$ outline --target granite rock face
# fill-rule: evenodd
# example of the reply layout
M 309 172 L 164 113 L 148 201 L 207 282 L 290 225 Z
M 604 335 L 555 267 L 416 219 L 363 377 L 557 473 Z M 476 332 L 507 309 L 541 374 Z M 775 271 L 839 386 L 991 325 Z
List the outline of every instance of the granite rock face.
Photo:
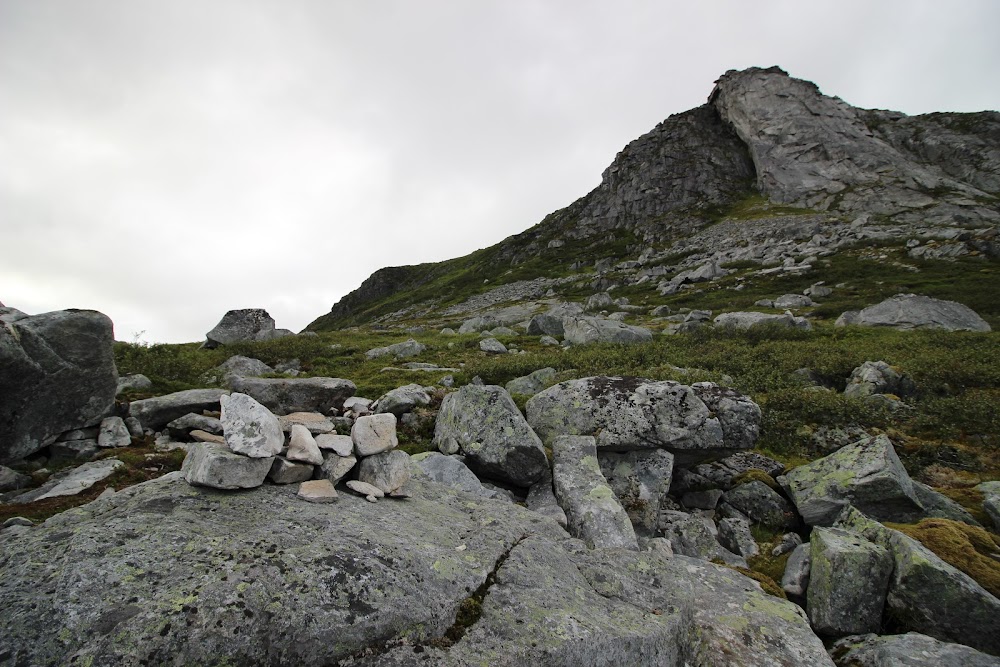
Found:
M 113 355 L 113 325 L 109 318 L 96 311 L 64 310 L 0 322 L 0 431 L 0 462 L 10 461 L 30 455 L 55 441 L 62 432 L 98 424 L 113 409 L 118 377 Z

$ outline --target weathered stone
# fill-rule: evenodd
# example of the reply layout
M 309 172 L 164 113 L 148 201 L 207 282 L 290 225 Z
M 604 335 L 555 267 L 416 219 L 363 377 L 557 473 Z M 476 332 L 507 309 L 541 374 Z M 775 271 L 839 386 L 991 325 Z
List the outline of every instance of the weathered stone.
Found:
M 994 528 L 1000 530 L 1000 481 L 986 482 L 977 485 L 976 489 L 983 493 L 984 499 L 982 506 L 984 511 L 990 518 L 993 524 Z
M 219 435 L 223 433 L 223 427 L 221 421 L 217 418 L 193 413 L 189 413 L 169 422 L 166 426 L 167 431 L 171 437 L 180 440 L 187 440 L 190 432 L 196 429 L 212 434 Z
M 899 294 L 849 316 L 847 312 L 842 315 L 843 323 L 838 319 L 837 325 L 850 324 L 875 327 L 891 327 L 904 330 L 917 329 L 941 329 L 949 331 L 991 331 L 990 325 L 971 309 L 957 302 L 937 299 L 913 294 Z
M 718 315 L 713 321 L 716 327 L 726 327 L 744 330 L 764 325 L 785 328 L 797 328 L 809 330 L 813 327 L 805 317 L 796 317 L 787 312 L 779 315 L 747 311 L 748 312 L 731 312 Z
M 674 553 L 706 561 L 720 560 L 730 566 L 748 567 L 745 559 L 727 550 L 718 542 L 717 535 L 718 531 L 711 519 L 700 515 L 674 511 L 666 511 L 661 514 L 661 527 L 664 537 L 670 541 Z
M 152 382 L 149 378 L 142 374 L 133 374 L 127 376 L 119 377 L 116 389 L 116 395 L 120 394 L 126 391 L 140 391 L 152 388 Z
M 275 457 L 267 477 L 275 484 L 288 484 L 297 483 L 309 480 L 313 477 L 314 469 L 313 465 L 289 461 L 283 457 Z
M 909 396 L 915 392 L 916 388 L 912 380 L 898 369 L 882 361 L 867 361 L 853 370 L 844 392 L 846 396 L 863 397 L 875 394 L 891 394 L 901 397 Z
M 556 373 L 554 368 L 548 367 L 534 371 L 529 375 L 516 378 L 508 382 L 505 387 L 508 393 L 532 396 L 544 389 L 551 381 L 555 379 Z
M 260 360 L 239 355 L 234 355 L 205 375 L 204 380 L 217 382 L 221 379 L 223 385 L 230 386 L 234 378 L 241 377 L 257 377 L 275 373 L 275 369 Z
M 771 555 L 777 557 L 789 552 L 793 550 L 804 542 L 802 539 L 797 533 L 787 533 L 781 536 L 781 540 L 779 542 L 771 551 Z
M 291 427 L 291 432 L 288 449 L 286 456 L 287 460 L 314 465 L 321 465 L 324 461 L 321 451 L 312 435 L 306 427 L 300 424 L 293 424 Z
M 0 425 L 0 462 L 14 461 L 32 454 L 55 441 L 59 434 L 69 430 L 98 424 L 112 409 L 118 380 L 113 353 L 113 325 L 109 318 L 95 311 L 65 310 L 21 318 L 11 322 L 0 322 Z
M 388 451 L 398 446 L 398 440 L 396 430 L 396 416 L 390 412 L 381 414 L 361 416 L 355 421 L 351 434 L 355 452 L 358 457 L 364 457 Z
M 354 455 L 342 456 L 332 452 L 326 452 L 324 455 L 324 460 L 323 464 L 315 469 L 313 476 L 318 479 L 328 479 L 331 483 L 336 484 L 348 475 L 355 467 L 358 460 Z
M 343 410 L 346 411 L 350 410 L 355 413 L 356 416 L 361 416 L 370 412 L 370 408 L 373 402 L 372 400 L 365 398 L 356 396 L 352 396 L 345 400 L 343 404 Z
M 241 309 L 228 311 L 214 328 L 206 334 L 206 340 L 202 347 L 210 349 L 238 342 L 268 340 L 275 337 L 275 320 L 263 309 Z
M 411 338 L 404 342 L 393 344 L 388 346 L 370 349 L 366 353 L 366 357 L 370 359 L 378 358 L 384 356 L 392 356 L 396 359 L 408 358 L 419 355 L 426 350 L 426 345 L 418 342 Z
M 131 436 L 127 427 L 121 417 L 115 416 L 105 418 L 101 422 L 97 442 L 99 447 L 106 448 L 116 448 L 131 446 Z
M 316 435 L 315 440 L 320 450 L 330 450 L 341 456 L 348 456 L 352 454 L 354 449 L 353 439 L 350 436 L 327 433 Z
M 95 484 L 109 477 L 126 464 L 114 459 L 102 459 L 102 460 L 84 463 L 77 468 L 66 471 L 65 474 L 55 476 L 39 488 L 13 498 L 13 502 L 33 502 L 50 498 L 76 495 L 90 488 Z
M 230 391 L 219 389 L 193 389 L 131 402 L 129 408 L 130 415 L 138 419 L 144 428 L 156 431 L 161 429 L 170 422 L 191 413 L 197 414 L 205 410 L 216 411 L 220 409 L 220 400 L 222 396 L 228 395 Z
M 442 452 L 452 439 L 458 444 L 466 458 L 465 463 L 477 474 L 508 482 L 517 486 L 528 487 L 540 480 L 548 473 L 548 462 L 540 440 L 528 424 L 509 395 L 502 387 L 490 385 L 467 385 L 444 397 L 435 425 L 434 443 Z
M 718 522 L 719 541 L 722 546 L 731 552 L 746 559 L 759 555 L 760 549 L 752 534 L 749 521 L 737 518 L 723 518 Z
M 567 528 L 571 534 L 583 540 L 589 548 L 618 548 L 639 550 L 635 533 L 627 515 L 601 472 L 594 438 L 587 436 L 560 436 L 553 441 L 553 486 L 558 502 L 567 515 Z
M 762 454 L 755 452 L 743 451 L 714 462 L 701 464 L 693 468 L 692 472 L 723 490 L 729 490 L 733 485 L 734 480 L 740 476 L 753 470 L 759 470 L 772 477 L 778 476 L 784 469 L 784 464 Z
M 778 479 L 792 500 L 807 525 L 830 526 L 846 505 L 851 504 L 866 514 L 880 520 L 896 520 L 901 513 L 909 516 L 922 509 L 910 479 L 898 458 L 888 437 L 882 435 L 847 446 L 830 455 L 794 469 Z
M 527 335 L 535 335 L 562 336 L 564 333 L 563 321 L 561 316 L 556 316 L 549 314 L 540 314 L 532 317 L 528 324 L 526 331 Z
M 328 414 L 333 410 L 340 410 L 345 399 L 353 395 L 356 390 L 354 383 L 340 378 L 314 377 L 312 378 L 235 378 L 231 384 L 233 391 L 249 395 L 276 414 L 288 414 L 298 412 L 316 412 Z
M 30 477 L 5 466 L 0 466 L 0 493 L 21 489 L 29 485 L 32 481 Z
M 564 340 L 574 345 L 579 345 L 598 342 L 627 344 L 647 342 L 652 340 L 652 333 L 647 329 L 641 327 L 628 325 L 616 321 L 594 317 L 568 317 L 563 320 L 564 332 Z
M 385 495 L 383 491 L 377 487 L 358 480 L 351 480 L 346 483 L 347 487 L 360 495 L 364 496 L 371 502 L 375 502 L 376 499 L 384 497 Z
M 692 387 L 669 381 L 653 381 L 631 377 L 598 376 L 559 383 L 534 396 L 526 404 L 527 420 L 545 442 L 561 434 L 594 435 L 601 450 L 618 451 L 663 448 L 673 453 L 679 464 L 683 465 L 731 450 L 752 447 L 759 431 L 760 412 L 755 403 L 734 391 L 722 389 L 710 383 L 701 383 Z
M 652 537 L 657 530 L 659 514 L 669 491 L 672 475 L 673 457 L 669 452 L 661 450 L 650 451 L 614 452 L 602 451 L 598 458 L 602 474 L 624 508 L 636 533 Z
M 801 597 L 806 595 L 809 583 L 811 568 L 811 544 L 807 542 L 799 545 L 794 548 L 787 562 L 781 581 L 782 589 L 789 595 Z
M 701 491 L 688 491 L 684 493 L 681 499 L 681 503 L 685 508 L 692 509 L 714 510 L 718 503 L 724 492 L 720 489 L 708 489 Z
M 757 524 L 776 530 L 787 530 L 797 528 L 798 520 L 794 507 L 780 495 L 761 481 L 752 481 L 732 488 L 722 496 L 722 501 L 734 508 Z
M 328 479 L 304 481 L 300 485 L 297 493 L 297 497 L 308 502 L 322 504 L 334 502 L 339 497 L 333 485 Z
M 455 490 L 460 491 L 487 498 L 495 498 L 499 495 L 494 491 L 486 488 L 471 470 L 466 466 L 461 457 L 453 456 L 447 456 L 438 452 L 426 452 L 411 457 L 411 462 L 417 466 L 427 477 L 440 484 Z
M 198 429 L 194 429 L 189 432 L 189 436 L 192 441 L 199 442 L 208 442 L 220 444 L 225 444 L 225 440 L 224 436 L 212 434 Z
M 551 479 L 544 479 L 531 486 L 525 501 L 525 506 L 532 511 L 555 520 L 563 528 L 567 528 L 568 520 L 566 513 L 560 506 L 555 496 Z
M 84 440 L 77 440 L 59 441 L 54 443 L 48 447 L 49 458 L 54 462 L 75 461 L 88 461 L 94 458 L 98 454 L 100 450 L 95 439 L 86 439 Z
M 224 445 L 208 443 L 197 443 L 191 445 L 182 465 L 182 473 L 189 484 L 224 489 L 255 488 L 263 483 L 273 464 L 273 457 L 253 458 L 234 453 Z
M 254 458 L 270 458 L 280 453 L 284 445 L 284 436 L 277 418 L 265 407 L 251 397 L 244 394 L 235 393 L 221 398 L 221 421 L 227 446 L 232 452 Z
M 361 460 L 358 472 L 358 479 L 381 489 L 384 493 L 389 494 L 403 488 L 410 479 L 410 464 L 409 455 L 399 450 L 392 450 L 368 456 Z
M 293 425 L 297 424 L 304 427 L 313 435 L 325 434 L 332 433 L 335 429 L 333 422 L 327 417 L 320 413 L 314 412 L 295 412 L 293 413 L 279 416 L 278 419 L 283 431 L 287 433 L 291 432 Z
M 371 406 L 375 413 L 391 413 L 399 417 L 419 407 L 430 404 L 431 398 L 422 386 L 418 384 L 410 384 L 391 390 L 381 397 Z
M 56 517 L 5 542 L 0 569 L 0 608 L 5 610 L 4 648 L 13 663 L 29 665 L 69 664 L 74 656 L 88 656 L 94 665 L 157 664 L 167 655 L 175 664 L 347 664 L 373 660 L 382 665 L 426 664 L 453 667 L 477 665 L 679 665 L 699 655 L 698 664 L 749 667 L 763 665 L 830 666 L 826 652 L 794 604 L 765 595 L 756 583 L 724 567 L 660 553 L 585 549 L 550 521 L 515 505 L 444 494 L 431 482 L 414 482 L 413 498 L 390 508 L 345 493 L 335 509 L 301 502 L 287 487 L 267 485 L 248 493 L 226 494 L 186 486 L 174 473 Z M 483 585 L 482 616 L 449 648 L 438 647 L 462 602 Z M 128 597 L 110 594 L 124 578 Z M 244 605 L 226 613 L 225 600 L 240 600 Z M 239 629 L 239 635 L 220 631 L 219 621 Z M 210 572 L 216 575 L 192 582 L 191 572 Z M 41 589 L 38 582 L 58 580 L 61 586 Z M 273 613 L 275 600 L 281 600 L 281 614 Z M 143 576 L 135 576 L 135 563 L 141 563 Z M 71 624 L 65 611 L 76 611 Z
M 885 598 L 892 569 L 892 558 L 887 550 L 866 540 L 861 536 L 841 529 L 817 527 L 812 530 L 810 542 L 810 576 L 807 594 L 807 611 L 813 628 L 821 635 L 838 636 L 876 631 L 880 629 Z
M 508 350 L 501 342 L 494 338 L 490 337 L 480 341 L 479 345 L 479 349 L 489 354 L 505 354 Z
M 915 632 L 905 634 L 882 636 L 872 634 L 848 637 L 834 643 L 830 651 L 838 667 L 1000 667 L 1000 658 L 986 654 L 961 644 L 942 642 Z

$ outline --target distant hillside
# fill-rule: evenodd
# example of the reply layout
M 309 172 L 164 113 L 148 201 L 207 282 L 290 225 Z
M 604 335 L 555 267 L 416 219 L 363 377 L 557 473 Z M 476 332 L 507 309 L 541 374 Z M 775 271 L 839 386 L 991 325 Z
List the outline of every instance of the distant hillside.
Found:
M 605 171 L 598 188 L 524 232 L 466 256 L 442 262 L 380 269 L 306 328 L 319 331 L 366 323 L 443 318 L 492 306 L 551 296 L 569 299 L 612 288 L 653 303 L 664 291 L 663 279 L 705 263 L 748 262 L 764 266 L 781 256 L 782 245 L 812 242 L 817 252 L 832 253 L 865 239 L 905 240 L 915 235 L 958 240 L 967 245 L 962 254 L 996 255 L 995 228 L 1000 218 L 1000 114 L 991 111 L 972 114 L 942 113 L 914 116 L 888 111 L 859 109 L 821 93 L 813 83 L 792 78 L 778 68 L 751 69 L 723 74 L 704 106 L 672 116 L 624 148 Z

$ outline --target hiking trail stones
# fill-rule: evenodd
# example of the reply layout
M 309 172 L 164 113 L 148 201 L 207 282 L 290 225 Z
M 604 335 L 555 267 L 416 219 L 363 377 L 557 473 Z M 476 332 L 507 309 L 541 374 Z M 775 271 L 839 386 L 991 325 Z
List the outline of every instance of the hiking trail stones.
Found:
M 60 434 L 68 430 L 96 425 L 109 414 L 114 404 L 118 378 L 113 355 L 113 325 L 108 317 L 96 311 L 80 310 L 65 310 L 20 318 L 12 322 L 0 322 L 0 392 L 3 396 L 0 406 L 0 462 L 12 461 L 32 454 L 55 441 Z

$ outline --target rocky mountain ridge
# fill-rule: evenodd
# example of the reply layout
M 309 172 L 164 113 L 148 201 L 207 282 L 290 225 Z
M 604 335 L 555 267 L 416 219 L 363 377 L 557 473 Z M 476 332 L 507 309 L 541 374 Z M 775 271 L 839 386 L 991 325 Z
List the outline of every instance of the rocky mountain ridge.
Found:
M 321 330 L 371 321 L 396 313 L 430 315 L 458 300 L 496 288 L 497 283 L 560 278 L 567 284 L 592 282 L 591 266 L 600 274 L 616 267 L 629 271 L 654 266 L 662 276 L 707 261 L 750 261 L 765 265 L 786 257 L 830 250 L 865 239 L 900 240 L 917 238 L 972 241 L 966 253 L 978 250 L 995 255 L 996 226 L 1000 220 L 1000 113 L 907 115 L 889 111 L 857 109 L 836 98 L 824 96 L 814 84 L 791 77 L 777 67 L 728 72 L 719 79 L 706 105 L 672 116 L 624 148 L 605 171 L 598 188 L 528 230 L 472 255 L 440 263 L 380 269 L 307 328 Z M 559 293 L 566 291 L 555 284 L 545 287 Z M 643 274 L 631 274 L 628 281 L 639 281 Z

